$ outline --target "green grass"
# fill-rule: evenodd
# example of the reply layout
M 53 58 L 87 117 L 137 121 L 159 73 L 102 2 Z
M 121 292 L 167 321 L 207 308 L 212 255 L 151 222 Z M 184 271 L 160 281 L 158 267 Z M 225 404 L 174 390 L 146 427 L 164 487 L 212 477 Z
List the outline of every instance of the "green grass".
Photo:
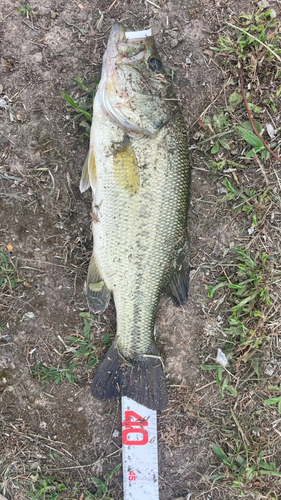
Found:
M 94 84 L 92 88 L 84 84 L 81 78 L 77 77 L 75 81 L 76 85 L 83 91 L 83 93 L 79 100 L 77 104 L 72 97 L 64 92 L 61 93 L 66 102 L 76 111 L 74 119 L 77 120 L 78 124 L 85 129 L 85 134 L 88 138 L 90 134 L 90 126 L 92 119 L 92 110 L 93 100 L 96 90 L 98 84 L 98 80 L 93 79 Z
M 250 65 L 252 64 L 250 56 L 251 52 L 254 51 L 260 50 L 261 44 L 265 51 L 266 49 L 266 54 L 269 59 L 274 59 L 274 53 L 278 55 L 281 51 L 279 43 L 279 37 L 277 33 L 274 34 L 274 30 L 278 27 L 278 21 L 275 10 L 273 9 L 264 10 L 261 6 L 255 13 L 247 15 L 245 14 L 240 15 L 239 22 L 237 37 L 230 36 L 229 34 L 223 36 L 219 38 L 217 47 L 212 47 L 213 50 L 231 54 L 236 56 L 245 62 Z M 231 23 L 234 27 L 235 30 L 235 23 Z
M 217 278 L 218 284 L 208 287 L 208 294 L 211 299 L 224 289 L 228 289 L 229 293 L 228 299 L 231 304 L 231 313 L 228 319 L 229 327 L 226 329 L 227 337 L 224 343 L 224 348 L 228 354 L 232 353 L 230 357 L 235 357 L 234 351 L 240 348 L 247 349 L 249 353 L 253 349 L 259 348 L 265 338 L 265 329 L 263 326 L 263 321 L 267 311 L 271 306 L 270 294 L 268 288 L 268 281 L 270 273 L 268 265 L 268 255 L 265 253 L 257 253 L 253 257 L 250 253 L 237 248 L 232 248 L 230 252 L 235 252 L 232 259 L 237 261 L 231 269 L 231 274 L 226 275 Z
M 218 100 L 201 119 L 197 130 L 193 136 L 200 151 L 206 154 L 206 161 L 214 189 L 211 200 L 210 219 L 214 218 L 217 231 L 223 226 L 223 238 L 215 232 L 214 237 L 222 243 L 222 250 L 217 250 L 207 258 L 208 279 L 207 292 L 212 302 L 210 306 L 210 326 L 204 339 L 202 372 L 206 382 L 211 380 L 217 387 L 214 393 L 220 401 L 217 407 L 224 415 L 216 429 L 213 447 L 214 456 L 218 458 L 221 465 L 210 473 L 209 484 L 221 491 L 221 498 L 231 498 L 231 493 L 222 494 L 223 488 L 242 498 L 265 498 L 277 500 L 280 496 L 281 486 L 280 462 L 278 452 L 278 437 L 273 430 L 281 412 L 281 392 L 277 368 L 280 352 L 278 340 L 281 326 L 278 311 L 280 283 L 280 267 L 279 250 L 276 245 L 280 238 L 280 228 L 274 222 L 276 212 L 280 213 L 280 191 L 279 176 L 271 174 L 280 171 L 279 164 L 269 153 L 260 139 L 252 130 L 238 80 L 237 61 L 242 64 L 246 97 L 257 130 L 273 151 L 280 155 L 280 133 L 276 126 L 276 138 L 272 139 L 267 132 L 266 125 L 275 121 L 280 112 L 280 73 L 278 59 L 281 53 L 281 45 L 279 31 L 280 21 L 273 10 L 260 8 L 254 13 L 233 18 L 223 29 L 214 51 L 216 61 L 223 69 L 226 80 L 224 99 Z M 213 352 L 220 348 L 226 357 L 228 363 L 223 366 Z M 266 368 L 268 363 L 275 368 L 270 376 Z
M 44 362 L 40 362 L 36 358 L 35 366 L 31 371 L 33 376 L 41 382 L 43 388 L 45 388 L 47 382 L 51 382 L 56 385 L 63 382 L 67 381 L 71 383 L 75 383 L 75 377 L 73 372 L 76 368 L 76 364 L 72 363 L 67 366 L 63 365 L 59 365 L 58 367 L 53 366 L 49 366 Z
M 0 293 L 4 293 L 8 292 L 12 293 L 15 288 L 17 284 L 21 282 L 19 278 L 17 269 L 13 261 L 2 251 L 0 251 Z
M 86 500 L 112 500 L 110 484 L 114 475 L 120 468 L 122 464 L 118 464 L 111 473 L 106 473 L 104 479 L 93 477 L 91 478 L 92 486 L 88 489 L 83 489 L 83 493 L 77 482 L 72 486 L 68 485 L 68 481 L 61 482 L 55 477 L 34 477 L 34 481 L 31 489 L 29 493 L 28 500 L 68 500 L 82 498 Z
M 269 386 L 269 390 L 274 391 L 276 391 L 280 393 L 280 395 L 274 398 L 270 398 L 264 401 L 265 404 L 268 405 L 278 405 L 278 411 L 281 415 L 281 387 L 273 386 Z
M 229 448 L 228 452 L 226 454 L 221 447 L 214 443 L 213 442 L 212 448 L 215 453 L 230 472 L 233 479 L 233 487 L 240 489 L 244 487 L 245 483 L 258 478 L 262 475 L 281 477 L 281 473 L 276 470 L 276 464 L 273 462 L 269 463 L 262 459 L 264 452 L 260 452 L 259 456 L 252 458 L 246 448 L 246 455 L 242 452 L 244 447 L 242 441 L 237 440 L 237 446 L 234 450 Z M 223 477 L 227 477 L 227 474 L 221 474 L 213 479 L 215 481 Z M 239 492 L 243 495 L 243 489 Z
M 74 383 L 78 382 L 77 374 L 82 368 L 83 375 L 87 374 L 90 370 L 98 361 L 98 351 L 91 337 L 91 323 L 96 320 L 95 316 L 92 314 L 87 312 L 83 312 L 78 315 L 83 319 L 83 331 L 80 333 L 70 335 L 67 342 L 69 343 L 63 357 L 61 357 L 57 366 L 49 365 L 45 362 L 40 361 L 36 359 L 35 364 L 31 371 L 34 377 L 41 382 L 42 386 L 45 387 L 46 383 L 50 382 L 56 385 L 63 382 L 67 382 Z M 110 337 L 108 331 L 104 336 L 101 342 L 101 346 L 110 345 Z
M 38 484 L 35 483 L 34 487 L 32 489 L 29 494 L 29 499 L 34 500 L 40 499 L 49 500 L 56 500 L 63 497 L 59 494 L 67 490 L 66 485 L 57 481 L 56 478 L 49 478 L 47 479 L 42 479 L 38 480 Z M 37 490 L 35 494 L 34 490 Z
M 18 11 L 16 12 L 20 12 L 20 13 L 25 15 L 27 18 L 31 20 L 32 18 L 32 13 L 31 8 L 29 4 L 23 4 L 21 8 L 16 10 Z
M 233 76 L 233 65 L 241 60 L 244 74 L 247 102 L 253 116 L 256 129 L 260 135 L 264 127 L 259 119 L 263 118 L 261 111 L 265 107 L 275 112 L 278 107 L 281 90 L 280 84 L 281 72 L 276 66 L 277 57 L 281 61 L 281 46 L 279 32 L 279 21 L 273 9 L 265 10 L 261 7 L 254 13 L 250 15 L 242 14 L 235 23 L 227 23 L 228 28 L 225 34 L 218 39 L 217 46 L 210 48 L 221 55 L 220 63 L 224 69 L 230 73 L 229 81 L 226 86 L 236 85 Z M 221 157 L 210 164 L 217 169 L 225 168 L 233 159 L 229 158 L 220 158 L 228 153 L 233 154 L 239 145 L 243 152 L 243 159 L 252 159 L 257 153 L 263 160 L 267 160 L 270 154 L 259 137 L 254 134 L 249 120 L 238 122 L 242 112 L 245 108 L 241 91 L 238 86 L 228 97 L 225 107 L 218 109 L 215 113 L 204 116 L 202 129 L 197 131 L 194 136 L 201 150 Z M 264 86 L 270 87 L 270 92 L 257 92 L 259 85 L 259 80 L 247 90 L 247 77 L 252 78 L 261 69 L 262 73 L 262 78 L 267 80 Z M 269 139 L 268 144 L 273 151 L 278 146 L 276 141 Z M 252 147 L 244 149 L 243 143 Z M 272 87 L 272 82 L 276 82 L 276 86 Z M 257 95 L 261 96 L 257 103 Z M 241 157 L 238 161 L 241 165 Z
M 244 157 L 246 159 L 252 158 L 255 154 L 260 153 L 261 158 L 265 160 L 269 158 L 270 154 L 259 137 L 253 133 L 250 120 L 245 121 L 238 125 L 230 123 L 228 109 L 219 109 L 217 113 L 215 113 L 211 116 L 207 115 L 203 121 L 203 130 L 200 131 L 194 134 L 194 138 L 199 140 L 198 145 L 202 151 L 216 155 L 220 152 L 231 152 L 235 144 L 233 137 L 238 141 L 244 140 L 249 145 L 253 147 L 248 151 Z M 252 97 L 248 95 L 247 101 L 250 107 L 255 114 L 259 113 L 261 109 L 257 106 L 255 106 L 248 100 Z M 261 123 L 255 119 L 254 122 L 255 126 L 258 133 L 261 133 L 263 128 Z M 217 168 L 221 168 L 225 166 L 227 160 L 224 160 L 219 167 L 219 163 L 212 165 Z M 236 103 L 231 106 L 233 108 L 243 101 L 242 95 L 241 94 L 242 101 L 236 99 Z M 214 134 L 205 139 L 206 132 L 210 131 Z M 273 143 L 269 146 L 274 149 L 278 144 Z M 229 99 L 229 104 L 235 102 L 231 98 L 232 94 Z M 234 162 L 229 161 L 230 164 Z

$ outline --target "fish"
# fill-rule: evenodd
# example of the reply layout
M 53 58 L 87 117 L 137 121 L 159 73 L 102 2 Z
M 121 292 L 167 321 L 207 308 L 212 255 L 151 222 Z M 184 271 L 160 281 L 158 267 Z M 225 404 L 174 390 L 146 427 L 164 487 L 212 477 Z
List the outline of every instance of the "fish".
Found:
M 153 410 L 164 410 L 169 402 L 162 358 L 154 336 L 156 316 L 161 293 L 165 289 L 178 305 L 185 303 L 188 295 L 189 272 L 187 220 L 190 186 L 190 168 L 186 126 L 171 81 L 164 68 L 153 36 L 146 36 L 147 32 L 126 34 L 123 24 L 117 23 L 112 26 L 103 60 L 101 78 L 94 99 L 89 151 L 82 172 L 80 187 L 82 193 L 91 187 L 93 195 L 92 215 L 93 249 L 87 277 L 86 292 L 89 309 L 96 314 L 105 312 L 112 295 L 116 310 L 117 330 L 115 339 L 98 366 L 92 385 L 92 393 L 95 398 L 102 400 L 126 396 Z

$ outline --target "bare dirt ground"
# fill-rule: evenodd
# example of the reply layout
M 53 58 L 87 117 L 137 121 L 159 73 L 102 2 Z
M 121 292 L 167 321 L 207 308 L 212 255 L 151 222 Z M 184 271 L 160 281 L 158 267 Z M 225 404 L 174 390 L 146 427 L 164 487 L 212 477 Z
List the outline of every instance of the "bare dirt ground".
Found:
M 79 78 L 92 89 L 100 76 L 101 63 L 110 27 L 118 20 L 131 30 L 147 28 L 153 19 L 162 23 L 157 43 L 165 64 L 174 69 L 176 90 L 190 133 L 190 145 L 195 144 L 194 133 L 202 129 L 201 114 L 218 96 L 224 104 L 225 93 L 221 93 L 226 80 L 226 69 L 210 50 L 219 36 L 224 20 L 237 19 L 240 13 L 257 9 L 256 2 L 200 0 L 117 1 L 59 0 L 31 1 L 30 10 L 20 1 L 1 0 L 0 9 L 0 173 L 0 249 L 7 259 L 5 279 L 1 281 L 0 380 L 0 493 L 10 500 L 41 498 L 51 499 L 122 498 L 122 469 L 118 470 L 108 484 L 108 493 L 99 492 L 93 477 L 106 481 L 108 476 L 121 461 L 121 430 L 120 401 L 100 402 L 91 398 L 90 387 L 95 369 L 94 360 L 100 359 L 115 331 L 114 305 L 110 305 L 105 315 L 98 317 L 88 315 L 83 288 L 92 247 L 90 226 L 91 193 L 79 193 L 80 174 L 89 147 L 84 125 L 62 97 L 61 92 L 69 94 L 77 102 L 87 94 L 74 80 Z M 216 372 L 201 369 L 202 364 L 214 364 L 221 331 L 224 338 L 230 305 L 222 300 L 215 303 L 208 296 L 206 285 L 214 284 L 223 271 L 219 267 L 229 249 L 249 243 L 251 237 L 244 219 L 222 204 L 215 203 L 226 191 L 219 173 L 210 170 L 204 154 L 199 148 L 192 152 L 193 166 L 190 218 L 192 276 L 189 303 L 178 309 L 166 295 L 161 300 L 157 323 L 157 331 L 164 355 L 169 389 L 169 407 L 158 416 L 160 500 L 185 499 L 280 498 L 280 415 L 275 407 L 265 407 L 267 385 L 280 383 L 279 323 L 272 319 L 271 333 L 274 344 L 266 344 L 256 357 L 261 367 L 274 365 L 274 376 L 268 383 L 264 371 L 259 385 L 253 364 L 244 369 L 246 382 L 237 393 L 220 398 L 221 388 L 216 382 Z M 275 474 L 259 476 L 250 458 L 241 478 L 237 471 L 239 460 L 230 466 L 211 449 L 214 442 L 228 454 L 228 441 L 236 457 L 242 455 L 249 443 L 258 457 L 276 465 Z M 264 175 L 254 164 L 239 172 L 240 187 L 247 179 L 251 185 L 266 188 Z M 273 238 L 267 233 L 272 256 L 279 262 L 280 208 L 274 212 L 276 230 Z M 276 200 L 281 194 L 278 170 L 272 190 Z M 238 390 L 240 377 L 238 364 L 232 385 Z M 233 67 L 232 92 L 238 85 L 237 70 Z M 279 286 L 276 280 L 274 293 L 278 296 Z M 278 12 L 276 2 L 268 2 Z M 275 160 L 268 160 L 271 168 Z

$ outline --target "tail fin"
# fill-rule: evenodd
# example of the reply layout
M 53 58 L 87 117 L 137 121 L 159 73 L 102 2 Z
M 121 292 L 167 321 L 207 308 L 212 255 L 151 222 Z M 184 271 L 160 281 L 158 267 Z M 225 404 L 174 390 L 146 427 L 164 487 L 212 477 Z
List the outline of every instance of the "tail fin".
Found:
M 167 407 L 168 400 L 166 383 L 161 361 L 158 357 L 141 356 L 131 359 L 127 362 L 120 356 L 115 341 L 102 360 L 95 375 L 92 387 L 92 393 L 97 399 L 104 400 L 122 396 L 126 396 L 151 409 L 156 410 L 163 410 Z

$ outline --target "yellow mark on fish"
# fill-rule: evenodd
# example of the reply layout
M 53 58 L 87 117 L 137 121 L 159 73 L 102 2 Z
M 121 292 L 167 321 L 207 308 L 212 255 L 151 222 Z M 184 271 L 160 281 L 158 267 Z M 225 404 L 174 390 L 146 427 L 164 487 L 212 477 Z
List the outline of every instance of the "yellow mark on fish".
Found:
M 105 284 L 103 280 L 101 281 L 100 281 L 96 283 L 89 283 L 88 287 L 89 289 L 90 290 L 94 292 L 100 292 L 102 289 L 104 285 Z
M 127 191 L 131 194 L 135 194 L 138 190 L 140 185 L 140 180 L 139 169 L 136 156 L 133 147 L 130 145 L 120 151 L 116 152 L 114 159 L 113 175 L 116 182 L 121 188 Z

